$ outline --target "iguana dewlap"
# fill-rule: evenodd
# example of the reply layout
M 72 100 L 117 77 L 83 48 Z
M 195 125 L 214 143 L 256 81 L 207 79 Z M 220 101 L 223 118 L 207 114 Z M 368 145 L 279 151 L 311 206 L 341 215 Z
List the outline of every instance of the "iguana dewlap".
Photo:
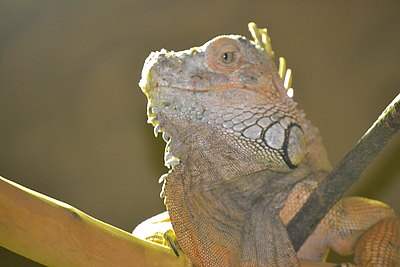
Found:
M 257 29 L 253 24 L 251 28 L 254 41 L 235 35 L 219 36 L 201 46 L 178 52 L 163 50 L 151 53 L 144 65 L 140 85 L 148 100 L 148 118 L 155 128 L 155 133 L 162 132 L 167 142 L 165 157 L 166 165 L 172 168 L 162 179 L 164 183 L 162 193 L 179 246 L 195 266 L 298 266 L 299 260 L 322 261 L 328 248 L 343 254 L 355 251 L 355 266 L 397 266 L 400 262 L 400 223 L 391 209 L 380 202 L 358 197 L 349 197 L 338 202 L 329 212 L 297 254 L 292 247 L 285 226 L 302 206 L 319 181 L 324 178 L 331 168 L 316 128 L 311 125 L 288 93 L 290 82 L 290 72 L 286 72 L 284 59 L 278 71 L 273 61 L 273 53 L 266 31 Z M 143 228 L 143 224 L 134 231 L 138 234 Z

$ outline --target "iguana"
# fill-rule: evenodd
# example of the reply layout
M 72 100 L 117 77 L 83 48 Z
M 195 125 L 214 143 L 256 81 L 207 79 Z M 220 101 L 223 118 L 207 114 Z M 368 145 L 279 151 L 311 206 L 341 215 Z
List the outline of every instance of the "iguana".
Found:
M 166 222 L 167 228 L 158 232 L 171 233 L 168 215 L 177 240 L 170 234 L 161 235 L 159 242 L 169 241 L 173 248 L 179 247 L 195 266 L 299 266 L 299 260 L 322 261 L 328 249 L 332 249 L 341 254 L 355 252 L 355 266 L 396 266 L 400 264 L 400 223 L 392 209 L 380 202 L 359 197 L 347 197 L 338 202 L 327 214 L 298 252 L 293 249 L 285 227 L 302 206 L 316 186 L 332 169 L 317 129 L 311 125 L 292 98 L 291 73 L 282 57 L 277 70 L 273 60 L 274 53 L 266 30 L 257 28 L 252 22 L 249 27 L 255 40 L 251 41 L 242 36 L 230 35 L 218 36 L 201 46 L 178 52 L 162 50 L 150 54 L 144 64 L 140 86 L 148 99 L 148 122 L 152 124 L 156 135 L 161 132 L 167 143 L 165 151 L 165 164 L 172 169 L 159 179 L 163 184 L 162 195 L 168 211 L 146 221 L 134 229 L 134 234 L 154 241 L 157 236 L 153 222 Z M 144 233 L 149 225 L 152 233 Z

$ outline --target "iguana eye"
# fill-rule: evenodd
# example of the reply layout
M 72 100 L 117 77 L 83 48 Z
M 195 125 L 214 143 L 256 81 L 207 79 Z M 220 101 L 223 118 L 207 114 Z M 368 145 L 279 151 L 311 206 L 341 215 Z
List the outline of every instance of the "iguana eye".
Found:
M 222 37 L 213 40 L 208 46 L 205 52 L 206 54 L 206 61 L 209 66 L 215 70 L 225 73 L 230 73 L 240 68 L 243 59 L 241 47 L 237 40 L 230 38 L 226 37 Z
M 229 64 L 233 62 L 234 61 L 236 56 L 235 53 L 236 52 L 224 52 L 222 56 L 222 60 L 225 64 Z

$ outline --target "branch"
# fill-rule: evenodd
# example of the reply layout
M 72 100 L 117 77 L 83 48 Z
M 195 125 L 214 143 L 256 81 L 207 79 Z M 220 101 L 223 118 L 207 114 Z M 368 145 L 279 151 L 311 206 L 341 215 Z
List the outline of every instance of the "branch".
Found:
M 302 208 L 290 222 L 287 227 L 288 232 L 293 244 L 294 248 L 298 251 L 307 238 L 313 231 L 324 216 L 343 195 L 357 180 L 363 171 L 383 148 L 392 136 L 400 130 L 400 93 L 382 113 L 377 120 L 358 142 L 355 146 L 339 163 L 327 176 L 325 180 L 321 182 Z
M 139 239 L 124 231 L 95 219 L 69 205 L 43 195 L 0 177 L 0 245 L 8 249 L 47 266 L 184 266 L 185 256 L 176 257 L 172 250 L 166 247 Z
M 172 249 L 139 239 L 124 231 L 99 221 L 66 204 L 26 188 L 8 180 L 0 177 L 0 245 L 30 259 L 48 266 L 166 266 L 188 266 L 186 256 L 176 257 Z M 300 267 L 331 267 L 335 264 L 314 262 L 301 262 Z

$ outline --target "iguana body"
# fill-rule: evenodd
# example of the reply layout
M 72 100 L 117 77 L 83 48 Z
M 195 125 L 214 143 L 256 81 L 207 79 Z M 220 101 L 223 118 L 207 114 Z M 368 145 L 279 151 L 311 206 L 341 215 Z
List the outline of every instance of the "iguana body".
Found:
M 195 266 L 298 266 L 299 260 L 321 261 L 329 247 L 340 253 L 348 253 L 354 250 L 356 266 L 396 266 L 400 261 L 400 225 L 392 210 L 380 202 L 355 197 L 343 199 L 331 210 L 297 253 L 292 248 L 285 226 L 301 207 L 321 179 L 325 177 L 331 168 L 316 128 L 312 126 L 287 93 L 288 81 L 283 82 L 285 71 L 284 65 L 278 73 L 272 59 L 273 53 L 266 34 L 253 27 L 254 41 L 249 41 L 241 36 L 220 36 L 199 47 L 180 52 L 168 52 L 164 50 L 151 54 L 146 61 L 142 74 L 141 86 L 148 99 L 148 119 L 155 127 L 155 132 L 162 131 L 170 137 L 166 149 L 166 163 L 173 168 L 164 178 L 163 196 L 179 246 Z

